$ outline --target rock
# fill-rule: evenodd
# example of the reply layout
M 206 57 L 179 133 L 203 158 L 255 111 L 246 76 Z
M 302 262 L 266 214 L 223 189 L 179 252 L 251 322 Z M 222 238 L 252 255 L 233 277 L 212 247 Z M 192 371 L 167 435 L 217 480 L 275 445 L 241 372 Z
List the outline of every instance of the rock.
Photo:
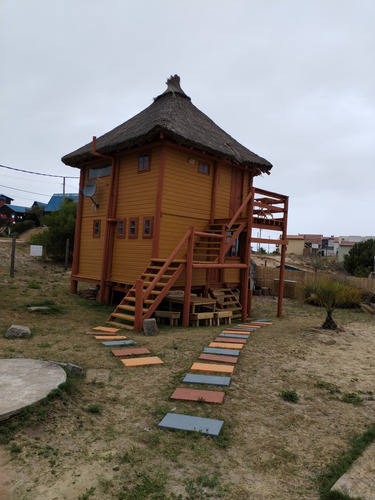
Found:
M 29 328 L 30 327 L 19 325 L 11 325 L 11 326 L 7 331 L 5 334 L 6 339 L 7 338 L 30 338 L 31 336 L 31 332 Z
M 143 323 L 143 329 L 146 336 L 154 336 L 158 335 L 158 329 L 155 317 L 150 319 L 145 319 Z
M 81 366 L 70 363 L 69 363 L 50 361 L 50 362 L 58 365 L 64 368 L 68 371 L 72 373 L 76 373 L 80 374 L 83 372 L 83 368 Z

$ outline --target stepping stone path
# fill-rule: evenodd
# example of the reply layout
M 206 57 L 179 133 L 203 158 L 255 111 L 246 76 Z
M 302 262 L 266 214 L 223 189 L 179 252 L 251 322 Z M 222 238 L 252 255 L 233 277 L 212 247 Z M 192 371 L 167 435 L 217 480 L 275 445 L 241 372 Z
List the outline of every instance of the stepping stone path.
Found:
M 149 365 L 164 364 L 164 363 L 159 357 L 154 356 L 154 357 L 133 358 L 127 359 L 121 359 L 121 361 L 124 365 L 126 367 L 132 367 Z
M 116 350 L 112 350 L 112 352 L 115 357 L 139 355 L 147 354 L 151 354 L 151 352 L 146 348 L 125 348 L 127 349 Z
M 191 367 L 191 372 L 207 372 L 232 374 L 240 353 L 252 331 L 272 323 L 267 320 L 260 320 L 242 324 L 225 329 L 216 339 L 203 349 L 203 353 L 198 357 L 199 361 L 211 361 L 216 363 L 203 363 L 195 362 Z M 168 413 L 158 425 L 158 429 L 183 430 L 193 431 L 213 436 L 218 436 L 224 423 L 220 420 L 210 419 L 181 414 Z M 224 391 L 212 391 L 176 388 L 171 396 L 172 400 L 191 401 L 223 404 L 225 395 Z M 231 380 L 230 376 L 189 373 L 183 379 L 183 384 L 197 384 L 229 387 Z
M 103 341 L 102 344 L 106 346 L 112 347 L 119 346 L 131 345 L 135 345 L 138 343 L 132 340 L 116 340 L 114 341 Z

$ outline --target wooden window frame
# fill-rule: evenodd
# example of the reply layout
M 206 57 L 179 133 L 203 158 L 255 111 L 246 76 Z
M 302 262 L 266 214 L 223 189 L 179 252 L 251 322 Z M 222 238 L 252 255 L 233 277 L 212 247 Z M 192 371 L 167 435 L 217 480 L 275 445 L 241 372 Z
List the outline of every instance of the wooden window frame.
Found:
M 198 173 L 202 175 L 210 175 L 210 165 L 211 164 L 200 161 L 198 163 Z M 207 168 L 207 172 L 205 171 L 201 171 L 201 167 Z
M 123 219 L 118 219 L 116 225 L 116 238 L 120 239 L 124 239 L 126 236 L 126 218 L 121 218 Z M 122 223 L 122 227 L 123 231 L 121 235 L 119 232 L 120 223 Z
M 152 216 L 145 216 L 144 218 L 143 216 L 143 221 L 142 238 L 145 239 L 149 239 L 153 238 L 153 233 L 154 217 Z M 146 234 L 146 222 L 149 221 L 150 223 L 150 234 Z
M 138 161 L 137 172 L 140 173 L 149 172 L 151 169 L 151 153 L 148 151 L 144 151 L 138 155 Z M 147 166 L 147 168 L 140 168 L 141 160 L 143 158 L 147 156 L 148 157 Z
M 93 224 L 92 233 L 93 238 L 100 238 L 101 228 L 101 220 L 99 219 L 95 219 L 97 220 L 93 220 Z M 97 230 L 96 232 L 96 228 L 97 226 Z
M 137 239 L 138 237 L 138 231 L 139 221 L 139 217 L 129 217 L 129 221 L 128 238 L 131 239 Z M 136 223 L 135 224 L 134 229 L 135 230 L 134 234 L 132 234 L 132 222 Z

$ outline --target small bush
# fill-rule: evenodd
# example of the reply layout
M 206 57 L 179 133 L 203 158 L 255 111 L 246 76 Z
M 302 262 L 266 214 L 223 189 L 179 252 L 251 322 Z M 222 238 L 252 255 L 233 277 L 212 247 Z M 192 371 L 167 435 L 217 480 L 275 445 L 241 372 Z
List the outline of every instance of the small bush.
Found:
M 91 404 L 86 407 L 86 411 L 89 413 L 96 414 L 101 414 L 102 412 L 102 408 L 100 404 Z
M 299 396 L 295 390 L 285 390 L 287 391 L 283 391 L 280 393 L 280 397 L 287 402 L 296 403 L 299 401 Z

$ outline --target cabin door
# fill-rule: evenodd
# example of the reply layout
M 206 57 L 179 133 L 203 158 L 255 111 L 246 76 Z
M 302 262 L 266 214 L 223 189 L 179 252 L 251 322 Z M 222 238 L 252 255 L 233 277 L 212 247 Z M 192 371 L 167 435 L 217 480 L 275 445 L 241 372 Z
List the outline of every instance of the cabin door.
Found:
M 229 216 L 231 219 L 240 207 L 242 203 L 243 187 L 243 171 L 234 167 L 232 170 L 231 177 L 230 201 L 229 212 Z

